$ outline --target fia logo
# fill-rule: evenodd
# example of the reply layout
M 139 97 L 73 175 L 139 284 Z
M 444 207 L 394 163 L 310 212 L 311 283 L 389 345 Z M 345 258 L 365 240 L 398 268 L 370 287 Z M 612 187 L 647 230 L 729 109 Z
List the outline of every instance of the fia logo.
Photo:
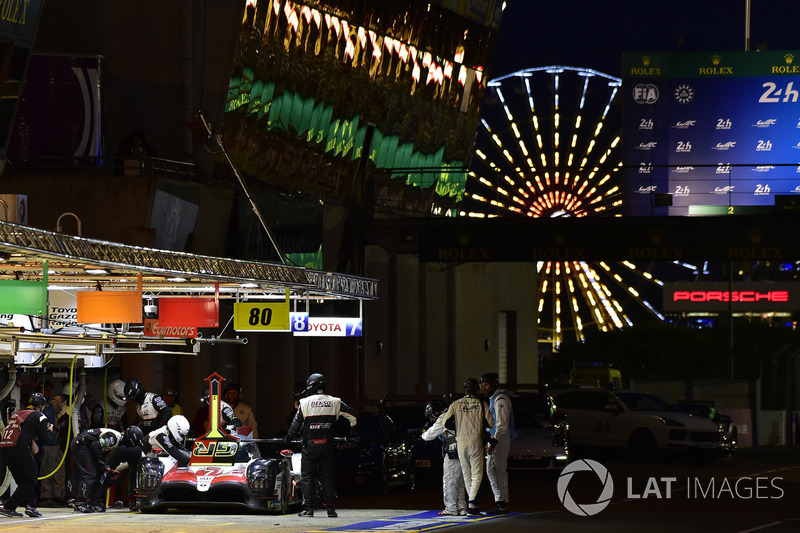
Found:
M 730 174 L 731 170 L 731 164 L 729 163 L 718 163 L 715 172 L 717 174 Z
M 639 126 L 639 130 L 653 130 L 654 125 L 654 121 L 651 119 L 641 119 L 640 122 Z
M 771 151 L 773 146 L 770 140 L 759 140 L 757 144 L 756 151 Z
M 693 100 L 694 96 L 694 90 L 690 85 L 686 84 L 679 84 L 675 89 L 674 93 L 674 97 L 677 102 L 681 104 L 688 104 Z
M 657 185 L 652 185 L 650 186 L 640 186 L 637 191 L 638 193 L 643 194 L 648 194 L 656 192 L 657 188 Z
M 687 184 L 687 186 L 676 185 L 674 195 L 677 196 L 689 196 L 690 192 L 690 188 Z
M 728 117 L 727 119 L 719 118 L 718 120 L 717 118 L 716 130 L 730 130 L 732 127 L 732 122 Z
M 635 102 L 639 104 L 653 104 L 657 102 L 659 97 L 659 90 L 654 84 L 638 84 L 634 87 L 632 95 Z
M 677 166 L 673 171 L 674 173 L 681 174 L 686 174 L 691 173 L 696 168 L 692 166 Z
M 757 184 L 754 193 L 754 195 L 769 195 L 771 190 L 768 184 Z
M 734 189 L 735 186 L 731 185 L 727 186 L 721 187 L 715 187 L 715 188 L 712 192 L 712 194 L 725 194 L 732 193 Z
M 640 163 L 638 171 L 639 174 L 648 174 L 652 173 L 652 171 L 653 167 L 651 163 Z
M 657 143 L 656 141 L 652 141 L 650 142 L 644 143 L 640 143 L 635 149 L 647 151 L 649 151 L 657 147 Z
M 694 120 L 687 120 L 685 121 L 679 121 L 673 126 L 671 127 L 678 129 L 687 129 L 694 126 L 697 122 Z
M 678 143 L 675 152 L 678 153 L 690 153 L 692 150 L 692 146 L 690 141 L 678 141 Z

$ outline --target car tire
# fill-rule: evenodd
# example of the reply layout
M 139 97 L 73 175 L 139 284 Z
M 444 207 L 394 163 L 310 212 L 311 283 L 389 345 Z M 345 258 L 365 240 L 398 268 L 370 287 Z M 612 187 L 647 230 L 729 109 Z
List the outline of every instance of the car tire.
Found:
M 636 429 L 631 435 L 628 440 L 628 448 L 633 458 L 640 462 L 651 462 L 658 459 L 658 445 L 655 437 L 648 429 Z
M 280 490 L 280 508 L 279 512 L 286 515 L 289 511 L 290 501 L 291 493 L 290 495 L 291 476 L 286 461 L 284 461 L 281 470 L 281 474 L 282 478 Z

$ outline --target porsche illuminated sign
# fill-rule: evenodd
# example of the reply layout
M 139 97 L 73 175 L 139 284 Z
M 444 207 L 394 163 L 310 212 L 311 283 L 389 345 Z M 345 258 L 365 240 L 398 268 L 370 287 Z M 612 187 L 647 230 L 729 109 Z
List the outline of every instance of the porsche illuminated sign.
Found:
M 730 308 L 736 311 L 793 311 L 800 310 L 800 283 L 747 283 L 704 282 L 700 283 L 664 283 L 664 311 L 726 311 Z

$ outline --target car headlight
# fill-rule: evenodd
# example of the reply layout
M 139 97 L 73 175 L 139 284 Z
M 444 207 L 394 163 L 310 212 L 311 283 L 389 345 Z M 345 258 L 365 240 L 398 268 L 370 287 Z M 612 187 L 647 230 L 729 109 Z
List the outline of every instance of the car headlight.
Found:
M 276 478 L 279 467 L 279 462 L 275 459 L 259 459 L 249 464 L 246 471 L 246 477 L 250 490 L 255 493 L 271 491 L 275 489 Z
M 138 487 L 144 491 L 153 491 L 160 485 L 164 472 L 164 466 L 162 462 L 155 458 L 145 457 L 140 463 L 138 475 Z
M 684 427 L 684 424 L 681 423 L 673 419 L 667 417 L 661 416 L 656 418 L 660 421 L 668 426 L 677 427 Z

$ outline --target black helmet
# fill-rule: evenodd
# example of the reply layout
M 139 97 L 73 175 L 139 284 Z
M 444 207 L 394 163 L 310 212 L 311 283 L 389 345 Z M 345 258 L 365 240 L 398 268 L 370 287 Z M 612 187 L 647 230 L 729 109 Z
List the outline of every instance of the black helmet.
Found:
M 140 404 L 144 399 L 146 392 L 141 382 L 137 379 L 132 379 L 126 383 L 125 388 L 125 395 L 128 399 L 132 399 Z
M 442 405 L 437 401 L 433 401 L 428 403 L 425 407 L 425 414 L 426 418 L 432 416 L 437 417 L 442 413 L 443 409 Z
M 314 373 L 309 376 L 306 383 L 306 396 L 310 395 L 324 392 L 326 385 L 326 381 L 324 375 L 318 373 Z
M 133 446 L 143 446 L 145 442 L 145 438 L 143 430 L 139 426 L 131 425 L 126 428 L 125 432 L 125 436 L 130 444 Z
M 34 407 L 40 406 L 44 406 L 48 404 L 46 397 L 42 393 L 36 392 L 31 395 L 30 399 L 29 404 Z
M 209 405 L 209 391 L 208 387 L 204 387 L 204 388 L 201 394 L 200 401 L 205 405 Z
M 498 373 L 490 372 L 491 373 L 486 373 L 480 377 L 480 384 L 485 382 L 490 383 L 493 389 L 497 389 L 499 386 L 499 377 Z
M 479 382 L 473 378 L 469 378 L 464 382 L 463 387 L 464 393 L 470 395 L 476 395 L 479 390 Z

